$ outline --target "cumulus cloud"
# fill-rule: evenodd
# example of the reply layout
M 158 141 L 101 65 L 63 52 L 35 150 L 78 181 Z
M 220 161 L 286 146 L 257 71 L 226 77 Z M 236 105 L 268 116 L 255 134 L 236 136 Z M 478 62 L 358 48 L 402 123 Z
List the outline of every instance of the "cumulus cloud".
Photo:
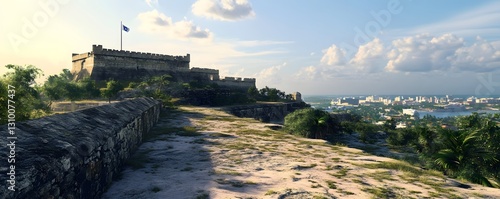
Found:
M 500 49 L 497 47 L 495 47 L 495 44 L 482 39 L 483 38 L 477 38 L 476 42 L 470 46 L 465 46 L 460 48 L 455 51 L 454 55 L 450 57 L 450 59 L 454 67 L 454 69 L 459 70 L 474 71 L 483 72 L 492 71 L 496 69 L 500 68 Z
M 305 78 L 330 78 L 342 76 L 349 76 L 363 74 L 371 74 L 380 73 L 386 71 L 407 73 L 418 72 L 422 73 L 427 72 L 436 72 L 441 73 L 471 71 L 472 72 L 491 72 L 500 69 L 500 41 L 496 41 L 490 42 L 478 37 L 477 39 L 467 43 L 464 38 L 451 34 L 447 33 L 435 36 L 428 34 L 421 34 L 397 39 L 383 43 L 380 39 L 376 38 L 372 41 L 358 47 L 354 55 L 350 60 L 346 60 L 345 56 L 346 49 L 339 48 L 334 44 L 322 51 L 324 52 L 319 65 L 302 68 L 296 75 Z
M 316 79 L 320 76 L 319 75 L 317 67 L 311 65 L 311 66 L 304 67 L 299 70 L 297 74 L 294 75 L 299 78 L 304 78 L 310 80 Z
M 325 50 L 323 50 L 324 55 L 322 56 L 321 61 L 322 64 L 331 65 L 337 65 L 344 64 L 345 62 L 345 50 L 338 47 L 334 44 Z
M 419 35 L 398 39 L 392 42 L 392 49 L 388 56 L 389 59 L 386 68 L 389 71 L 416 72 L 420 72 L 444 70 L 445 71 L 450 69 L 451 65 L 450 61 L 452 61 L 450 57 L 455 53 L 455 51 L 464 45 L 464 39 L 451 34 L 444 34 L 438 37 L 434 37 L 428 34 Z
M 196 25 L 191 21 L 185 19 L 177 22 L 173 22 L 171 17 L 169 17 L 155 9 L 151 11 L 138 14 L 138 18 L 141 23 L 141 29 L 146 32 L 164 34 L 179 39 L 212 39 L 212 33 L 207 29 L 203 29 Z
M 383 45 L 380 39 L 376 38 L 374 40 L 365 44 L 360 46 L 355 56 L 351 59 L 349 63 L 355 67 L 357 71 L 368 72 L 377 72 L 382 71 L 385 65 L 383 57 L 385 54 L 385 50 Z
M 261 81 L 268 83 L 276 83 L 280 81 L 281 81 L 281 76 L 279 75 L 282 68 L 284 68 L 287 64 L 285 61 L 283 64 L 277 65 L 262 69 L 260 72 L 254 75 L 255 76 Z
M 195 15 L 217 20 L 226 21 L 234 21 L 243 19 L 251 17 L 255 15 L 251 5 L 247 0 L 197 0 L 192 6 L 192 11 Z

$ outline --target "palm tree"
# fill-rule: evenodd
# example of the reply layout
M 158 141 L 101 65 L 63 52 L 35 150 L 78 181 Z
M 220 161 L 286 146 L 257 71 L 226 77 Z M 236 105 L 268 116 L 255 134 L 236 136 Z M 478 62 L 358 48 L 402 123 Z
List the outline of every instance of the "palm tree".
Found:
M 445 173 L 457 177 L 464 178 L 473 182 L 482 184 L 488 186 L 492 186 L 491 182 L 487 179 L 487 175 L 482 168 L 485 162 L 491 162 L 493 157 L 492 154 L 485 150 L 478 141 L 479 141 L 478 131 L 467 131 L 465 130 L 455 131 L 444 129 L 441 134 L 443 147 L 435 156 L 435 163 L 444 169 Z

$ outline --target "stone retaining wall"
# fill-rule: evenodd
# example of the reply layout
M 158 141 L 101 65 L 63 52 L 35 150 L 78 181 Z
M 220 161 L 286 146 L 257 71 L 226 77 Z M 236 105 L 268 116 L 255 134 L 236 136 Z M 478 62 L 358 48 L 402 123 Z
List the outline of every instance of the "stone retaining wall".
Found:
M 1 150 L 0 173 L 0 198 L 62 198 L 66 199 L 77 198 L 99 198 L 112 181 L 113 177 L 119 173 L 124 162 L 137 147 L 141 144 L 143 135 L 149 131 L 159 119 L 161 106 L 159 102 L 150 98 L 140 98 L 64 114 L 55 115 L 39 119 L 16 123 L 15 131 L 17 138 L 15 142 L 15 163 L 11 164 L 7 160 L 12 151 L 8 146 L 11 140 L 7 140 L 7 125 L 0 126 L 0 135 L 4 138 L 0 139 Z M 15 166 L 15 192 L 8 189 L 10 184 L 8 180 L 12 177 L 11 165 Z

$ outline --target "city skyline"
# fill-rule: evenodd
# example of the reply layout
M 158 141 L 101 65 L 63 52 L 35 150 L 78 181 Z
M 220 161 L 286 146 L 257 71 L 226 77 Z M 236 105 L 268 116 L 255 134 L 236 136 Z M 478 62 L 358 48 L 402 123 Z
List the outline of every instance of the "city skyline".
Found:
M 356 95 L 370 93 L 382 95 L 474 95 L 479 96 L 500 95 L 500 11 L 500 1 L 458 1 L 419 2 L 407 0 L 369 1 L 281 1 L 264 2 L 245 0 L 203 0 L 183 1 L 141 0 L 121 1 L 43 0 L 36 3 L 22 2 L 9 2 L 0 8 L 0 37 L 0 74 L 6 73 L 5 64 L 34 65 L 42 69 L 46 77 L 71 68 L 71 54 L 89 52 L 91 44 L 100 44 L 107 48 L 120 49 L 120 21 L 129 28 L 129 32 L 123 32 L 123 50 L 176 55 L 191 54 L 191 66 L 219 69 L 222 76 L 236 76 L 257 78 L 257 87 L 275 87 L 288 93 L 298 91 L 306 95 Z

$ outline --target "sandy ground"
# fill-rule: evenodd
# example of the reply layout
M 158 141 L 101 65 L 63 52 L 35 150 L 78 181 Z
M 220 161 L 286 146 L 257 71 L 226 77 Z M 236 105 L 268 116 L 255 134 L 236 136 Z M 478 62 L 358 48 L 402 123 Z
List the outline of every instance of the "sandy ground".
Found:
M 132 157 L 120 178 L 112 184 L 102 198 L 109 199 L 146 198 L 261 198 L 477 198 L 500 198 L 500 189 L 495 189 L 449 179 L 437 172 L 420 169 L 403 162 L 380 156 L 375 156 L 358 149 L 326 143 L 325 141 L 300 138 L 269 129 L 269 124 L 261 123 L 252 119 L 238 118 L 210 108 L 184 107 L 177 111 L 163 116 L 151 134 Z M 461 183 L 469 184 L 471 188 L 460 188 L 455 185 Z

